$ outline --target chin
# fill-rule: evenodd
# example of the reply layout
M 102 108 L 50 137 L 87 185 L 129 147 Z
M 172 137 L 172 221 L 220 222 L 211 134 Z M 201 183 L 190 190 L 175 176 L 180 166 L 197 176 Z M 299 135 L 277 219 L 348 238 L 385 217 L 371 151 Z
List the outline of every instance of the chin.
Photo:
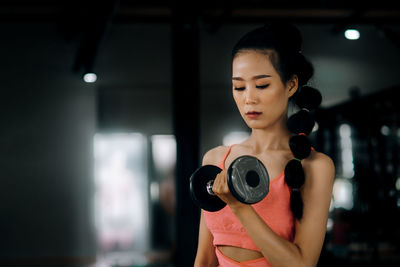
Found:
M 252 129 L 263 129 L 267 128 L 269 124 L 265 123 L 266 122 L 256 121 L 246 121 L 247 126 Z

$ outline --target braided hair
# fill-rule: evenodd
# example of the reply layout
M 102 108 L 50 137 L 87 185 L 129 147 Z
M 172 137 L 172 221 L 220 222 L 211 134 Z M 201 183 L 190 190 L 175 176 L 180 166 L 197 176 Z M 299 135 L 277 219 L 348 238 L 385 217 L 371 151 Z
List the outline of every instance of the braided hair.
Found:
M 289 100 L 294 102 L 299 108 L 299 111 L 291 115 L 287 121 L 287 126 L 292 135 L 289 141 L 289 146 L 295 158 L 290 160 L 285 167 L 285 181 L 291 189 L 290 206 L 293 214 L 296 219 L 301 220 L 303 213 L 303 202 L 300 190 L 305 181 L 305 176 L 301 161 L 310 155 L 312 148 L 311 143 L 307 137 L 311 132 L 314 126 L 315 122 L 310 112 L 317 108 L 321 103 L 322 99 L 320 92 L 316 89 L 307 85 L 314 73 L 313 65 L 304 56 L 301 52 L 302 39 L 300 31 L 293 24 L 283 23 L 270 23 L 249 32 L 240 39 L 233 48 L 232 53 L 232 61 L 238 53 L 250 50 L 254 50 L 268 55 L 273 66 L 280 76 L 284 84 L 290 80 L 295 74 L 298 78 L 298 89 L 295 94 L 291 96 Z

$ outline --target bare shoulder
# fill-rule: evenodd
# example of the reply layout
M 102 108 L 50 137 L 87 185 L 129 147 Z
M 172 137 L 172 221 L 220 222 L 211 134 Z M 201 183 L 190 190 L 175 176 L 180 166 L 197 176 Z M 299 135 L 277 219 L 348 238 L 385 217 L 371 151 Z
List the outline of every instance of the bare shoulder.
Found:
M 335 168 L 333 160 L 327 155 L 323 153 L 315 151 L 312 151 L 309 157 L 305 159 L 304 159 L 303 163 L 303 167 L 307 176 L 308 176 L 316 177 L 314 176 L 322 177 L 320 176 L 326 177 L 325 179 L 333 180 L 334 178 Z
M 333 161 L 329 156 L 325 154 L 314 150 L 315 151 L 312 151 L 309 157 L 305 159 L 303 163 L 309 167 L 314 167 L 314 168 L 319 166 L 322 167 L 334 167 L 334 165 Z
M 211 149 L 206 152 L 203 157 L 202 165 L 216 165 L 221 161 L 228 149 L 228 146 L 218 146 L 216 147 Z

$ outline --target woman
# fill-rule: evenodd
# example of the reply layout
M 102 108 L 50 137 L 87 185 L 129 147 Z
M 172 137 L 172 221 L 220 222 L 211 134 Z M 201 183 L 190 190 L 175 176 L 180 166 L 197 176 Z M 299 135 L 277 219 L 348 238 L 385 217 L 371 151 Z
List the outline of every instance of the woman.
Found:
M 241 38 L 232 51 L 232 74 L 233 96 L 241 116 L 252 131 L 250 137 L 242 143 L 227 147 L 221 146 L 212 149 L 203 156 L 203 164 L 219 165 L 223 170 L 215 179 L 212 191 L 228 205 L 218 212 L 201 211 L 198 248 L 194 266 L 255 266 L 316 266 L 320 255 L 325 235 L 334 178 L 334 164 L 329 157 L 313 149 L 306 136 L 311 132 L 314 121 L 310 121 L 309 109 L 317 108 L 321 101 L 318 91 L 306 85 L 313 74 L 313 67 L 301 53 L 301 34 L 295 26 L 283 23 L 266 25 L 250 32 Z M 261 160 L 267 168 L 270 178 L 269 194 L 261 202 L 251 205 L 243 204 L 232 197 L 227 184 L 227 168 L 233 160 L 242 155 L 252 155 Z M 288 119 L 288 104 L 293 100 L 302 109 Z

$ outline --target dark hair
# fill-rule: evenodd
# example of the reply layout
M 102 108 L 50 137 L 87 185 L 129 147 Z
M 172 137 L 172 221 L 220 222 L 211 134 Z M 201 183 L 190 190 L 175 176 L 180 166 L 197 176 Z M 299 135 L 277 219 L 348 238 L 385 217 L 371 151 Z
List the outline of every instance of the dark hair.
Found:
M 309 140 L 307 136 L 313 129 L 315 122 L 309 111 L 315 109 L 320 105 L 322 98 L 318 90 L 306 85 L 314 73 L 313 65 L 304 56 L 301 51 L 302 41 L 301 33 L 294 25 L 286 23 L 271 23 L 255 29 L 247 33 L 237 42 L 232 51 L 232 61 L 238 53 L 250 50 L 254 50 L 268 55 L 272 64 L 280 76 L 283 83 L 288 82 L 295 74 L 298 78 L 298 84 L 299 88 L 291 98 L 300 110 L 289 117 L 287 121 L 288 128 L 293 134 L 289 141 L 289 146 L 295 158 L 288 162 L 285 168 L 285 181 L 291 189 L 291 195 L 290 204 L 294 217 L 300 220 L 303 214 L 303 203 L 300 190 L 305 181 L 305 176 L 301 161 L 309 156 L 312 148 Z

